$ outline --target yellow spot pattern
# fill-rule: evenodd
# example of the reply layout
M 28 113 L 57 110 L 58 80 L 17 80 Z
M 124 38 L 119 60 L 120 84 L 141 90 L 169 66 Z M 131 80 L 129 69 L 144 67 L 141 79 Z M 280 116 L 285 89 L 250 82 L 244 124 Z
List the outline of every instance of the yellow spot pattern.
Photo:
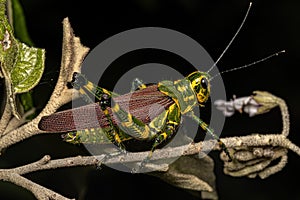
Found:
M 94 84 L 92 82 L 88 81 L 88 82 L 84 87 L 90 91 L 92 91 L 94 88 Z
M 118 104 L 116 104 L 112 109 L 113 112 L 119 112 L 120 110 L 120 108 Z
M 163 136 L 163 140 L 165 140 L 167 138 L 167 134 L 165 132 L 161 134 Z

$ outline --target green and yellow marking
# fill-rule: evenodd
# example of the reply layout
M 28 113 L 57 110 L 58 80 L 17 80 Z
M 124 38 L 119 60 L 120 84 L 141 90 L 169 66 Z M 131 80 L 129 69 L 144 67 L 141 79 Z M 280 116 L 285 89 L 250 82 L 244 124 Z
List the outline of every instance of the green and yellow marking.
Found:
M 67 134 L 66 141 L 74 143 L 79 142 L 77 141 L 84 142 L 89 138 L 93 140 L 99 139 L 99 140 L 104 141 L 102 135 L 106 136 L 107 139 L 121 148 L 125 148 L 123 145 L 123 141 L 131 139 L 154 141 L 148 157 L 150 159 L 154 150 L 161 144 L 175 134 L 181 122 L 181 115 L 187 115 L 197 122 L 200 127 L 216 139 L 222 144 L 222 147 L 226 147 L 207 125 L 201 119 L 194 115 L 193 108 L 198 105 L 203 106 L 208 99 L 210 94 L 209 75 L 204 72 L 196 71 L 184 78 L 176 81 L 160 81 L 157 85 L 159 91 L 174 101 L 168 108 L 153 119 L 149 124 L 145 124 L 130 113 L 124 111 L 112 98 L 113 105 L 111 108 L 113 115 L 118 118 L 119 123 L 117 125 L 112 123 L 111 117 L 107 109 L 102 109 L 109 122 L 109 128 L 102 128 L 80 131 L 75 134 L 73 133 Z M 80 94 L 87 95 L 86 92 L 96 96 L 99 100 L 103 94 L 107 94 L 110 97 L 115 97 L 112 95 L 118 95 L 103 88 L 97 86 L 85 79 L 85 84 L 80 87 L 79 90 Z M 140 91 L 148 87 L 139 80 L 131 85 L 136 88 L 136 85 Z M 83 79 L 86 78 L 81 75 Z M 225 152 L 228 152 L 226 148 Z

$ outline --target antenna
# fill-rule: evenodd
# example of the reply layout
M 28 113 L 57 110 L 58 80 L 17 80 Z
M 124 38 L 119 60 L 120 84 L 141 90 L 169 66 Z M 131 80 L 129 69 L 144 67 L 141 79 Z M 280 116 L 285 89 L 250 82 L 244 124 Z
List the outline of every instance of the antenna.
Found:
M 246 20 L 251 7 L 252 6 L 252 2 L 250 2 L 248 9 L 242 22 L 240 26 L 231 40 L 222 53 L 217 60 L 210 68 L 207 72 L 208 73 L 213 69 L 223 56 L 234 40 L 240 31 Z
M 244 68 L 246 68 L 250 66 L 252 66 L 259 63 L 263 62 L 275 56 L 277 56 L 282 53 L 285 53 L 285 50 L 281 50 L 283 51 L 280 51 L 276 53 L 274 53 L 266 57 L 253 62 L 242 66 L 233 68 L 228 70 L 223 71 L 215 75 L 209 79 L 209 81 L 213 80 L 216 77 L 224 73 L 225 73 L 237 70 Z

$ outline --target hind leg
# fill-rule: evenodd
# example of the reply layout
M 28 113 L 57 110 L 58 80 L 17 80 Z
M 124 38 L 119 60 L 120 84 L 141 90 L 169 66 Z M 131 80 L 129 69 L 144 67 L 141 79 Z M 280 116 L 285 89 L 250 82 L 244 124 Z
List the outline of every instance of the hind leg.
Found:
M 150 127 L 157 122 L 160 123 L 158 122 L 164 121 L 165 123 L 164 128 L 161 129 L 159 133 L 154 136 L 154 142 L 150 151 L 148 155 L 141 163 L 138 170 L 139 171 L 151 160 L 153 153 L 157 148 L 158 146 L 169 139 L 176 133 L 180 123 L 181 115 L 180 110 L 176 104 L 174 102 L 168 109 L 163 120 L 162 119 L 158 117 L 153 120 L 154 121 L 150 123 Z M 158 126 L 157 123 L 156 126 Z

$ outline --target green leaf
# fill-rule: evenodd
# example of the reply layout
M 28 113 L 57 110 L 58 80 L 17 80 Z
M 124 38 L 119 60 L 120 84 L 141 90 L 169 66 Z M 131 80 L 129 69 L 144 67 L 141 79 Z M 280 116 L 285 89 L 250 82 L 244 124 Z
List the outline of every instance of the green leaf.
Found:
M 15 38 L 11 27 L 5 14 L 5 0 L 0 0 L 0 53 L 1 73 L 6 80 L 6 86 L 7 96 L 11 98 L 8 99 L 15 117 L 19 118 L 19 114 L 17 110 L 16 95 L 17 94 L 23 93 L 27 92 L 37 85 L 42 76 L 44 70 L 45 54 L 45 50 L 37 48 L 27 46 L 26 44 L 22 43 Z M 21 9 L 18 9 L 19 14 L 21 13 Z M 22 21 L 21 24 L 25 25 Z M 27 30 L 24 31 L 27 33 Z
M 10 6 L 8 6 L 8 12 L 11 19 L 10 18 L 10 23 L 13 27 L 14 33 L 16 38 L 17 38 L 22 42 L 26 43 L 28 45 L 33 46 L 33 43 L 31 39 L 27 29 L 25 16 L 21 5 L 19 1 L 20 0 L 8 0 L 8 2 Z
M 23 10 L 23 9 L 19 1 L 20 0 L 8 0 L 7 3 L 8 11 L 7 11 L 9 19 L 10 24 L 13 26 L 14 33 L 17 38 L 22 42 L 26 43 L 28 45 L 33 46 L 33 43 L 31 39 L 27 29 L 25 16 Z M 26 112 L 34 108 L 34 105 L 31 91 L 25 93 L 19 94 L 18 97 L 25 113 Z M 31 117 L 35 115 L 34 113 L 33 115 L 29 117 Z
M 39 81 L 43 73 L 44 67 L 45 55 L 45 51 L 42 49 L 35 48 L 31 47 L 29 47 L 23 43 L 19 43 L 19 45 L 18 54 L 16 58 L 16 62 L 11 72 L 11 76 L 13 88 L 15 93 L 23 93 L 28 91 L 38 84 Z
M 6 7 L 5 9 L 6 4 L 6 0 L 0 0 L 0 16 L 1 16 L 5 15 L 5 13 Z
M 25 112 L 28 111 L 34 107 L 33 102 L 32 96 L 32 92 L 30 91 L 26 93 L 24 93 L 21 95 L 20 96 L 20 101 L 23 106 L 23 108 Z

